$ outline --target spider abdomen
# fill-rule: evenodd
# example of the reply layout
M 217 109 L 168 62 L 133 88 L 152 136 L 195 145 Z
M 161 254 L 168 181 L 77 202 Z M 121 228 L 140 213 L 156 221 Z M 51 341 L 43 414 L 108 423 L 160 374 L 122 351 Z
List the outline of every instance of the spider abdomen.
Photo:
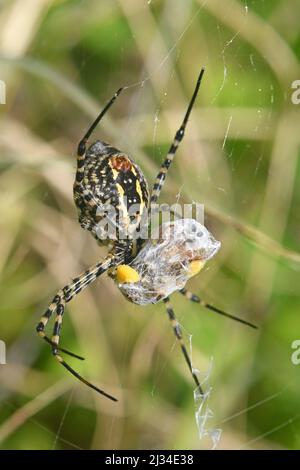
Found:
M 146 223 L 147 219 L 148 197 L 148 189 L 146 180 L 141 170 L 127 155 L 115 148 L 101 141 L 97 141 L 87 149 L 84 159 L 77 169 L 76 179 L 74 185 L 74 200 L 78 211 L 79 221 L 82 227 L 91 231 L 97 240 L 103 244 L 122 239 L 131 239 L 135 237 L 136 232 L 140 225 Z

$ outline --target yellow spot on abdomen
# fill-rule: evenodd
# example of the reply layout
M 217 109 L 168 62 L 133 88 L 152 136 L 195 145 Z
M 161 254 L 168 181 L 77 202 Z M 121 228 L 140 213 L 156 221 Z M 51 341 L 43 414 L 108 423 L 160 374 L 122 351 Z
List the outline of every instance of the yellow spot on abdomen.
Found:
M 200 272 L 203 267 L 205 263 L 204 261 L 199 260 L 195 260 L 190 263 L 188 273 L 190 277 L 194 276 Z
M 138 282 L 140 278 L 138 272 L 134 269 L 131 267 L 127 265 L 121 265 L 116 268 L 116 277 L 119 283 L 123 284 L 124 283 L 133 283 Z

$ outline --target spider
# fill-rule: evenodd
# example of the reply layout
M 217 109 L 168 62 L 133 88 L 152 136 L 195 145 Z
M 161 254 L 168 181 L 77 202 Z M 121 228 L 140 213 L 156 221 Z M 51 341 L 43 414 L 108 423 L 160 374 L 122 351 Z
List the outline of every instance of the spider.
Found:
M 88 141 L 98 124 L 120 94 L 124 88 L 119 89 L 106 105 L 92 124 L 78 145 L 77 156 L 77 169 L 73 189 L 74 201 L 77 208 L 80 226 L 91 233 L 100 245 L 109 245 L 109 252 L 104 261 L 96 263 L 58 291 L 36 327 L 38 334 L 51 345 L 52 352 L 57 361 L 79 380 L 99 393 L 113 401 L 117 399 L 86 380 L 73 369 L 62 357 L 61 352 L 79 359 L 83 358 L 59 346 L 64 311 L 67 303 L 105 272 L 114 280 L 121 291 L 129 301 L 142 305 L 163 301 L 176 337 L 179 343 L 186 362 L 200 394 L 204 394 L 184 343 L 181 330 L 170 301 L 170 294 L 177 290 L 190 301 L 195 302 L 212 311 L 255 328 L 256 326 L 243 319 L 227 313 L 207 303 L 184 287 L 186 282 L 200 271 L 207 260 L 213 256 L 220 246 L 204 226 L 192 219 L 180 219 L 162 224 L 154 237 L 147 240 L 142 235 L 142 229 L 148 224 L 151 210 L 155 208 L 167 174 L 180 143 L 183 139 L 187 123 L 198 93 L 204 72 L 202 68 L 182 123 L 176 133 L 167 155 L 162 164 L 149 196 L 147 182 L 141 170 L 132 159 L 123 152 L 105 142 L 97 140 L 87 148 Z M 47 323 L 56 311 L 52 339 L 47 336 L 45 330 Z M 107 219 L 116 230 L 110 230 L 101 223 Z M 114 219 L 108 215 L 108 205 L 113 208 L 115 215 Z

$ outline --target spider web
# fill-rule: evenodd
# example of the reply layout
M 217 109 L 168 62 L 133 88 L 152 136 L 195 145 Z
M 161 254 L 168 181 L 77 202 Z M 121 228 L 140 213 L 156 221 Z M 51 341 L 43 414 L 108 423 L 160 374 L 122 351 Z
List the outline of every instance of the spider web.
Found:
M 212 13 L 211 9 L 206 9 L 207 5 L 215 3 L 207 1 L 184 2 L 181 20 L 173 33 L 177 37 L 171 39 L 171 45 L 149 74 L 147 67 L 141 72 L 141 78 L 134 83 L 125 84 L 125 90 L 132 91 L 132 99 L 129 104 L 128 116 L 120 140 L 120 147 L 131 148 L 133 155 L 139 143 L 139 130 L 137 139 L 132 138 L 136 131 L 136 115 L 144 108 L 146 89 L 157 77 L 166 76 L 165 81 L 162 81 L 158 96 L 159 105 L 153 110 L 152 135 L 152 153 L 165 155 L 159 144 L 159 133 L 162 122 L 161 115 L 168 102 L 168 89 L 175 79 L 175 71 L 180 59 L 189 52 L 184 40 L 195 26 L 203 14 Z M 195 393 L 194 397 L 191 389 L 191 400 L 194 398 L 195 408 L 194 416 L 196 420 L 195 435 L 199 432 L 199 446 L 202 447 L 202 440 L 209 436 L 210 440 L 209 448 L 222 447 L 222 441 L 226 436 L 229 425 L 251 413 L 259 412 L 263 415 L 264 408 L 274 402 L 279 401 L 278 409 L 282 406 L 282 401 L 297 384 L 296 379 L 278 390 L 267 394 L 262 398 L 238 409 L 233 413 L 229 413 L 224 417 L 219 414 L 219 407 L 215 406 L 216 396 L 222 393 L 215 381 L 212 365 L 218 364 L 218 373 L 221 369 L 220 357 L 213 356 L 208 367 L 199 364 L 197 359 L 193 358 L 193 367 L 197 369 L 207 392 L 204 400 Z M 257 2 L 240 2 L 240 6 L 244 9 L 243 22 L 238 30 L 232 32 L 229 39 L 221 17 L 216 17 L 215 34 L 219 45 L 217 59 L 221 62 L 223 70 L 218 87 L 210 99 L 209 106 L 214 107 L 222 97 L 228 83 L 232 78 L 234 71 L 231 62 L 233 56 L 236 60 L 235 66 L 247 76 L 239 39 L 246 25 L 252 18 Z M 279 413 L 277 422 L 262 432 L 252 432 L 250 437 L 246 432 L 237 448 L 251 448 L 261 445 L 271 445 L 268 440 L 277 431 L 287 428 L 293 428 L 295 434 L 299 433 L 297 428 L 300 412 L 288 410 L 284 417 Z M 242 150 L 238 159 L 233 160 L 236 142 L 243 137 L 243 132 L 238 129 L 233 100 L 232 110 L 227 113 L 223 136 L 218 136 L 220 148 L 225 155 L 231 171 L 236 173 L 243 158 Z M 72 411 L 75 387 L 68 391 L 68 397 L 56 431 L 51 430 L 34 418 L 28 420 L 45 432 L 53 434 L 53 449 L 57 448 L 58 443 L 76 448 L 81 448 L 77 444 L 64 438 L 64 427 Z M 268 127 L 272 122 L 275 91 L 273 82 L 269 86 L 269 109 L 265 111 L 263 103 L 255 109 L 256 115 L 252 120 L 253 127 L 249 132 L 254 142 L 258 139 L 263 126 Z M 160 380 L 169 365 L 169 359 L 159 358 L 156 365 L 150 397 L 153 408 L 160 393 Z M 252 299 L 253 289 L 257 286 L 255 264 L 260 261 L 259 255 L 254 254 L 248 270 L 250 288 L 244 295 L 245 306 Z M 251 178 L 256 179 L 263 168 L 266 149 L 262 147 L 256 159 Z M 194 201 L 195 194 L 184 181 L 179 189 L 178 198 L 184 197 Z M 248 66 L 255 75 L 258 68 L 259 52 L 250 52 Z M 218 190 L 219 197 L 222 201 L 222 193 L 228 195 L 228 187 L 215 183 L 209 174 L 207 176 L 214 190 Z M 166 12 L 158 29 L 158 36 L 161 35 L 161 30 L 166 25 L 171 3 L 166 1 L 164 6 Z M 179 354 L 175 340 L 167 356 L 176 361 Z M 195 331 L 186 317 L 180 316 L 180 322 L 184 330 Z M 130 342 L 130 334 L 129 327 L 123 334 L 124 354 Z M 260 293 L 262 303 L 266 305 L 271 295 L 271 286 L 264 293 Z M 112 416 L 109 434 L 113 435 L 118 425 L 116 418 Z M 193 335 L 186 332 L 191 356 L 193 351 Z M 208 129 L 201 129 L 200 139 L 209 139 Z M 82 334 L 87 341 L 93 326 L 88 326 Z M 192 142 L 195 136 L 194 124 L 190 121 L 190 135 Z M 262 85 L 255 83 L 256 90 L 258 97 L 262 90 Z M 150 10 L 156 4 L 155 0 L 146 2 Z M 14 410 L 15 406 L 9 399 L 4 402 Z M 275 269 L 270 262 L 267 268 L 271 273 Z M 228 353 L 224 347 L 224 357 L 228 358 Z M 224 12 L 225 23 L 229 13 Z M 170 130 L 170 141 L 173 137 L 173 131 Z M 234 84 L 239 88 L 239 80 Z M 115 0 L 114 4 L 119 5 L 119 1 Z M 244 367 L 250 366 L 249 360 Z M 131 25 L 134 35 L 134 24 Z M 122 372 L 122 363 L 119 368 Z M 190 420 L 194 419 L 191 413 Z M 114 442 L 110 436 L 109 441 Z M 211 293 L 213 299 L 213 287 Z

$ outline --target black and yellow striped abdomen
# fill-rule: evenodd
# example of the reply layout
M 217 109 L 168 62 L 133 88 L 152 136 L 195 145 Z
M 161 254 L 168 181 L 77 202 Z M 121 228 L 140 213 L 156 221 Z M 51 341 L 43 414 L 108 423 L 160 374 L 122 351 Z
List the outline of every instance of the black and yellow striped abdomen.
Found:
M 137 233 L 147 220 L 148 201 L 149 197 L 147 183 L 142 171 L 127 155 L 115 148 L 101 141 L 97 141 L 88 148 L 81 162 L 79 158 L 74 186 L 74 199 L 78 212 L 79 221 L 82 227 L 92 232 L 93 236 L 102 244 L 124 240 L 131 240 L 137 238 Z

